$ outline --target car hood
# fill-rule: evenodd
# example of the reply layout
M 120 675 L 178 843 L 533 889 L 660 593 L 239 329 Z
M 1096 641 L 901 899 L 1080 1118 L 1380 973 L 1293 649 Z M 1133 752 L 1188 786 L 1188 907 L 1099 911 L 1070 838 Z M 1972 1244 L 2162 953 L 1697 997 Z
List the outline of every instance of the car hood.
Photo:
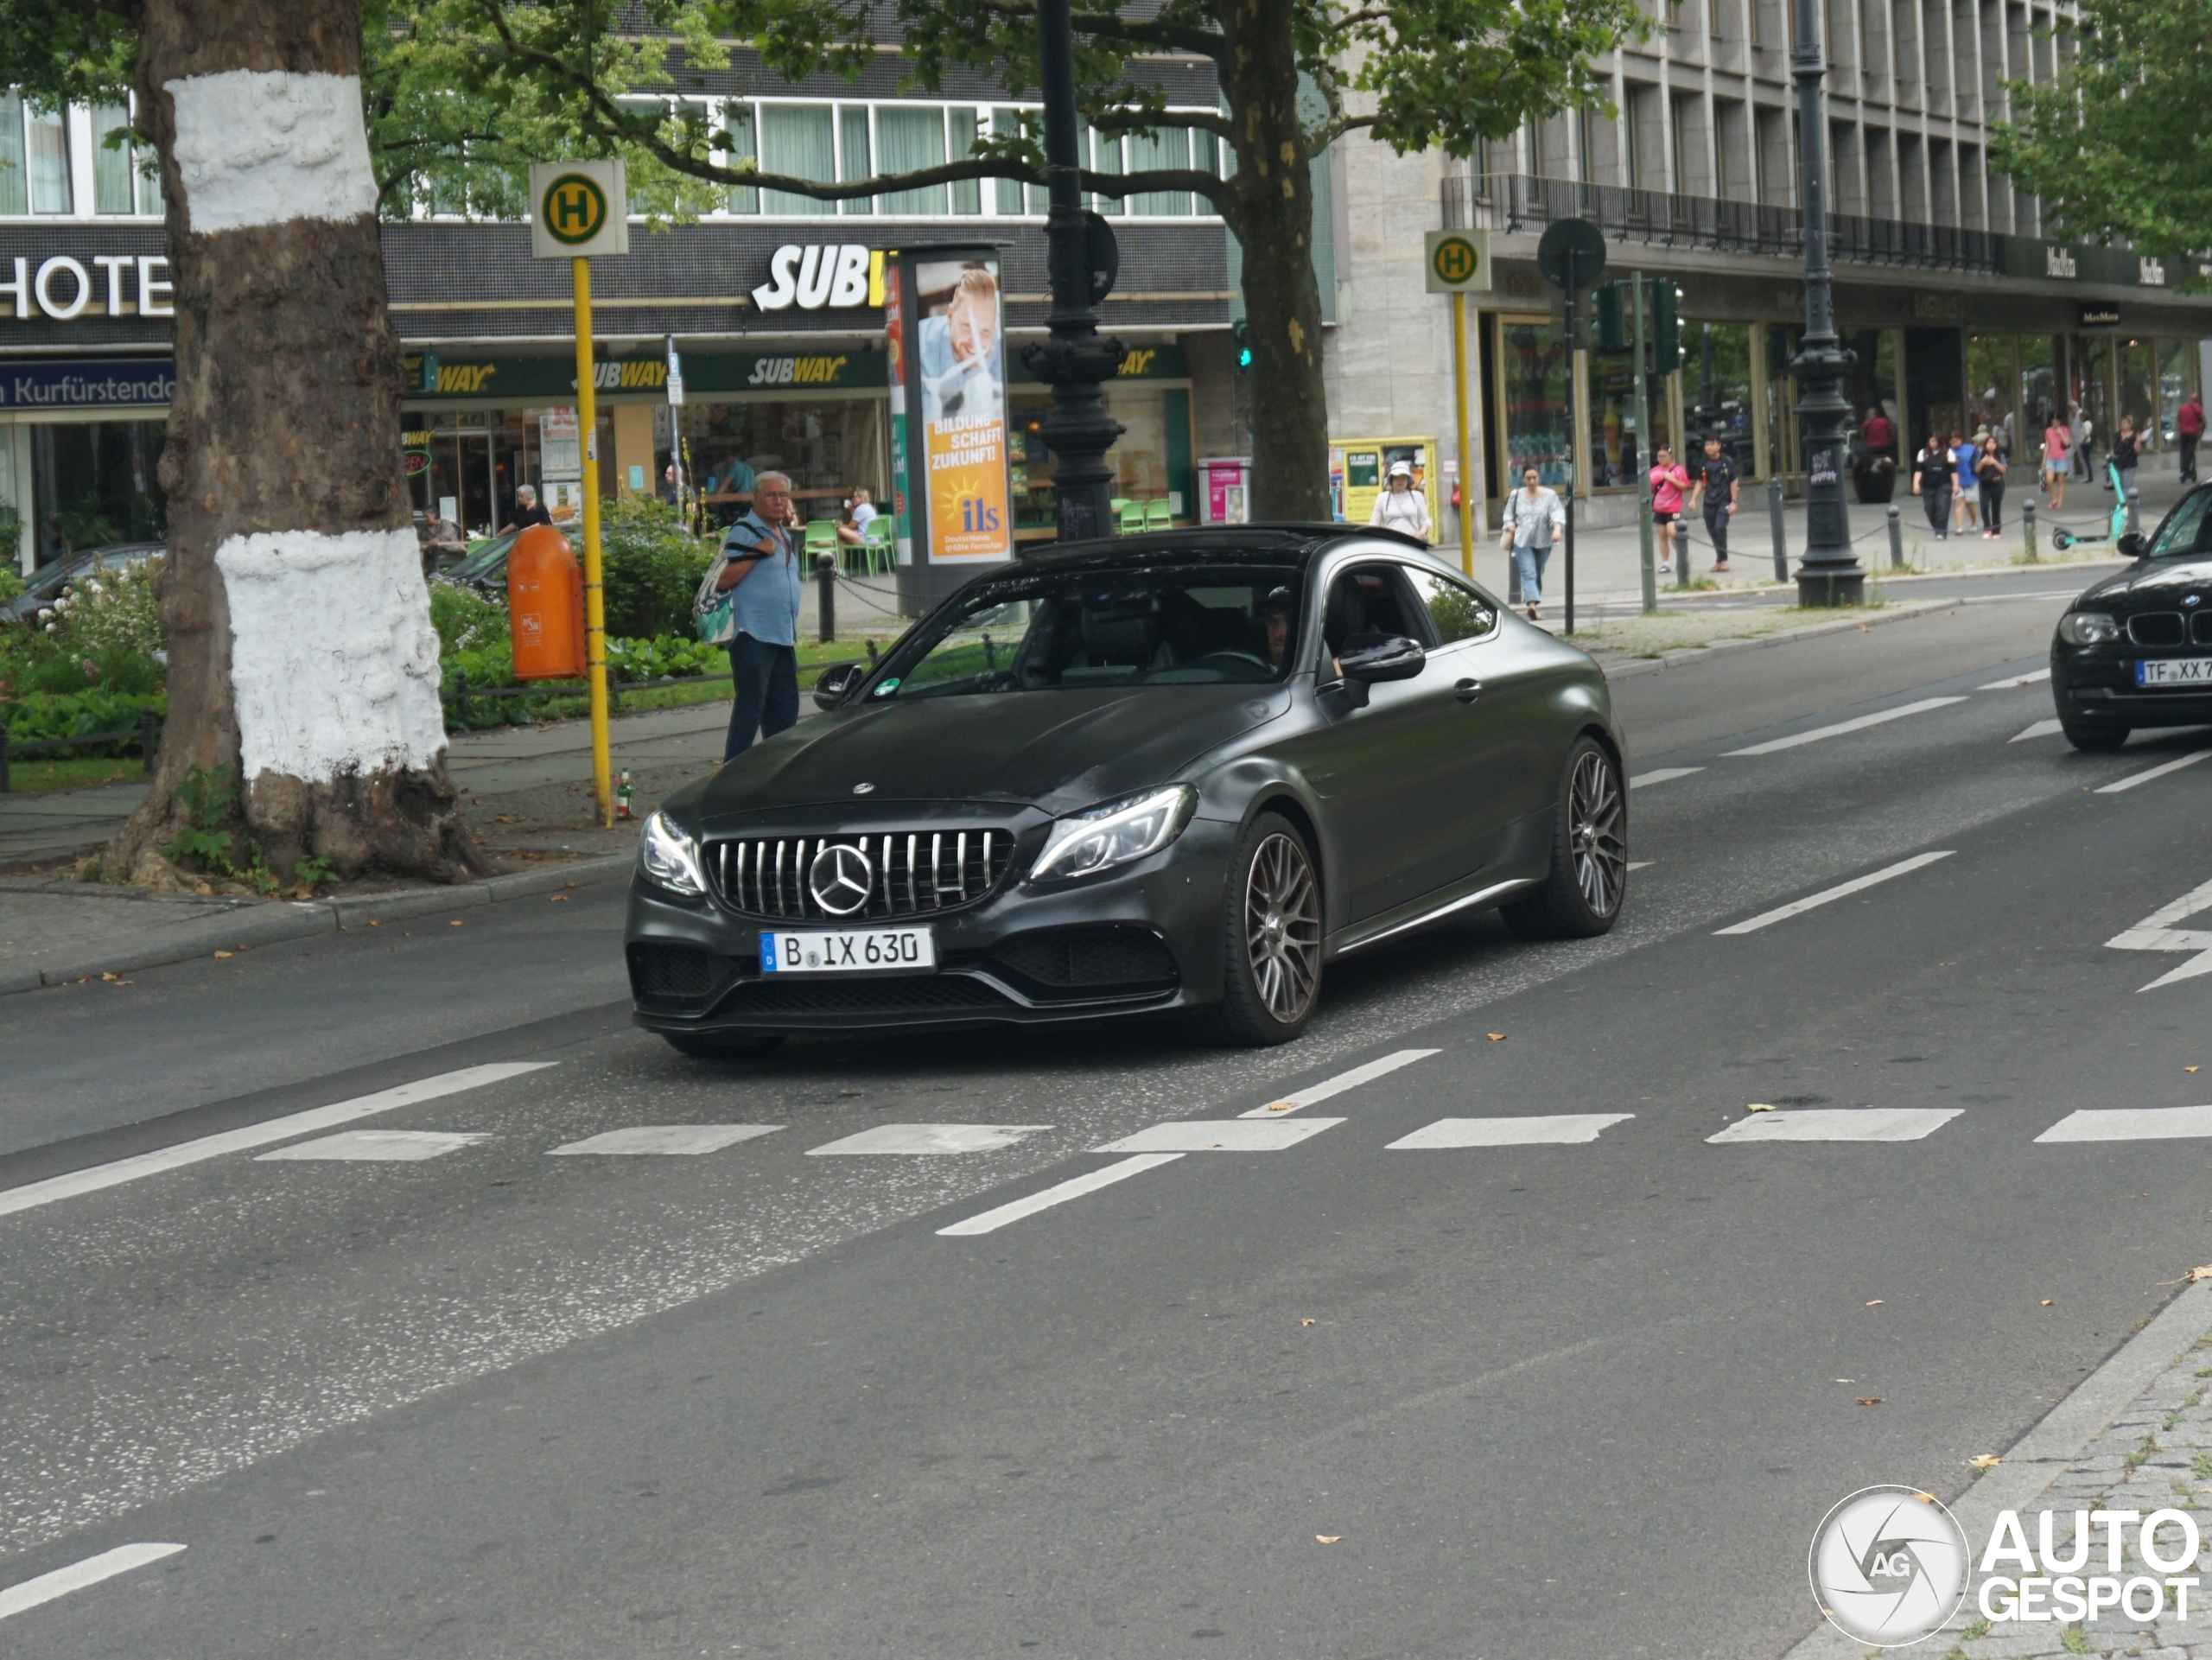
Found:
M 2182 595 L 2192 592 L 2212 595 L 2212 559 L 2191 557 L 2140 561 L 2088 588 L 2074 604 L 2076 608 L 2117 605 L 2127 610 L 2131 601 L 2153 607 L 2175 605 Z
M 835 804 L 874 817 L 902 803 L 996 802 L 1062 813 L 1166 780 L 1190 760 L 1282 714 L 1291 703 L 1287 688 L 1249 684 L 995 694 L 895 702 L 839 710 L 749 749 L 704 783 L 695 810 L 704 830 L 766 812 Z M 873 785 L 861 808 L 855 787 Z

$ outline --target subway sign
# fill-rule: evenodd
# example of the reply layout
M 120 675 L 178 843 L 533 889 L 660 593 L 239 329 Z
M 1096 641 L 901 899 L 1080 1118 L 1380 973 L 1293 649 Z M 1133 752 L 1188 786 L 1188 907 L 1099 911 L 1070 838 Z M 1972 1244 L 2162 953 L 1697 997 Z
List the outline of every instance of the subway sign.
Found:
M 728 393 L 883 387 L 887 384 L 884 353 L 862 351 L 848 353 L 683 353 L 684 389 L 694 398 Z M 565 357 L 435 359 L 435 391 L 425 386 L 423 357 L 411 353 L 404 359 L 408 404 L 467 400 L 488 404 L 563 403 L 574 399 L 576 390 L 574 359 Z M 665 356 L 602 359 L 594 366 L 594 390 L 601 395 L 665 400 L 668 366 Z

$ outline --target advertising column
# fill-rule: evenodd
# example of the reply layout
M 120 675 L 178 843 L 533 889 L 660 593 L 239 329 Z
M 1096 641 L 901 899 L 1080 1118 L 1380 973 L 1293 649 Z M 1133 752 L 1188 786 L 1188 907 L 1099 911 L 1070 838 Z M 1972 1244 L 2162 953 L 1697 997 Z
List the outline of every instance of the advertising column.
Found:
M 997 254 L 988 250 L 944 249 L 918 251 L 900 257 L 896 286 L 887 285 L 887 317 L 900 326 L 892 347 L 893 465 L 904 478 L 899 591 L 910 611 L 921 609 L 956 587 L 975 570 L 1011 559 L 1014 548 L 1010 486 L 1002 308 Z

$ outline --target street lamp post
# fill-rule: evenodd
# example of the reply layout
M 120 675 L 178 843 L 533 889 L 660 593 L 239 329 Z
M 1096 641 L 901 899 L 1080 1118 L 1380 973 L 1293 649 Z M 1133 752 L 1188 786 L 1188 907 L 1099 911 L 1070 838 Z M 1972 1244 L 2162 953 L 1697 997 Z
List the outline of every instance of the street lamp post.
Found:
M 1060 541 L 1079 540 L 1110 533 L 1114 474 L 1105 460 L 1106 452 L 1123 429 L 1105 409 L 1100 384 L 1116 373 L 1127 351 L 1121 340 L 1098 338 L 1096 304 L 1111 283 L 1114 258 L 1110 228 L 1082 208 L 1070 0 L 1038 0 L 1048 188 L 1048 274 L 1052 300 L 1047 340 L 1024 347 L 1024 359 L 1033 375 L 1053 388 L 1053 399 L 1039 432 L 1053 457 Z
M 1795 0 L 1796 36 L 1791 66 L 1798 90 L 1806 318 L 1801 352 L 1791 365 L 1800 384 L 1799 415 L 1807 471 L 1807 541 L 1797 578 L 1801 606 L 1853 606 L 1863 602 L 1865 571 L 1852 550 L 1842 476 L 1849 408 L 1841 387 L 1852 359 L 1840 348 L 1834 328 L 1825 194 L 1825 120 L 1821 89 L 1824 76 L 1816 0 Z

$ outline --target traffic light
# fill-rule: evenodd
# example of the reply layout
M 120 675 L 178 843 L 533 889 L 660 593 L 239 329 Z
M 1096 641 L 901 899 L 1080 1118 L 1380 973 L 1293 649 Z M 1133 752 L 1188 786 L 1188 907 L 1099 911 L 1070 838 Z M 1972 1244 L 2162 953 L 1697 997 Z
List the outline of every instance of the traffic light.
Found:
M 1671 282 L 1662 278 L 1654 283 L 1653 307 L 1654 369 L 1660 373 L 1670 372 L 1680 365 L 1679 291 Z
M 1239 372 L 1249 372 L 1253 362 L 1253 353 L 1249 340 L 1249 323 L 1240 319 L 1232 326 L 1232 335 L 1236 354 L 1236 367 Z
M 1633 347 L 1632 329 L 1624 316 L 1632 304 L 1632 296 L 1627 283 L 1617 282 L 1600 286 L 1596 294 L 1598 348 L 1603 353 L 1614 354 L 1630 351 Z

